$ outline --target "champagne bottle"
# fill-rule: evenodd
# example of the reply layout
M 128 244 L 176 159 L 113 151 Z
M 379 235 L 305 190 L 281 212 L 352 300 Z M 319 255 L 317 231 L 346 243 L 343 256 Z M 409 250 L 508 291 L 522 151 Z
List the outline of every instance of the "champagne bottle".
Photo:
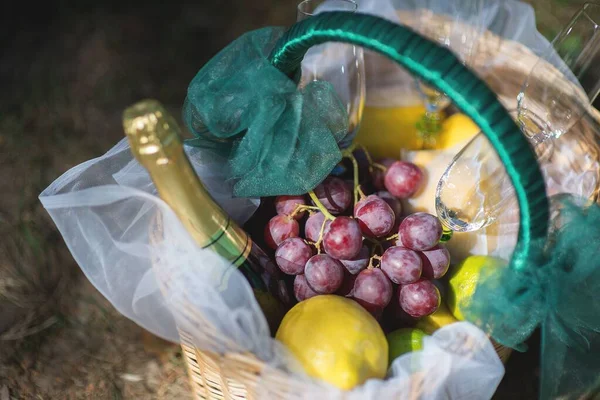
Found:
M 159 195 L 173 210 L 198 246 L 213 250 L 240 270 L 249 282 L 273 332 L 278 325 L 284 313 L 291 304 L 291 297 L 282 274 L 262 249 L 256 245 L 245 231 L 234 222 L 212 198 L 200 181 L 184 151 L 181 139 L 181 131 L 175 120 L 160 103 L 154 100 L 144 100 L 126 109 L 123 115 L 123 124 L 133 155 L 148 171 L 157 189 Z

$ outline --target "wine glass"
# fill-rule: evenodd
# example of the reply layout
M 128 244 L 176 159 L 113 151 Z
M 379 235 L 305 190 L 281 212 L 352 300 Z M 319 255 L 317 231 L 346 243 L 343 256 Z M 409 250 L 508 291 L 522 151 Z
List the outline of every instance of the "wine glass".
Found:
M 425 0 L 419 3 L 423 8 L 417 10 L 415 30 L 451 50 L 464 65 L 471 65 L 477 50 L 477 46 L 483 31 L 483 22 L 482 13 L 484 0 L 459 0 L 453 1 Z M 426 110 L 424 117 L 418 125 L 419 132 L 422 137 L 424 147 L 431 147 L 435 145 L 435 137 L 441 128 L 442 112 L 451 103 L 450 99 L 443 93 L 425 84 L 420 80 L 416 78 L 416 85 L 424 103 Z M 451 23 L 446 19 L 451 17 Z M 439 14 L 445 18 L 440 19 Z
M 560 32 L 529 74 L 518 97 L 518 108 L 510 113 L 534 148 L 539 162 L 553 167 L 576 168 L 584 163 L 591 176 L 598 172 L 598 163 L 589 164 L 585 152 L 565 162 L 559 157 L 553 157 L 556 140 L 577 123 L 588 110 L 600 91 L 600 76 L 594 76 L 593 64 L 600 62 L 600 32 L 598 14 L 600 6 L 587 3 L 575 16 L 565 29 Z M 517 207 L 513 187 L 496 153 L 485 136 L 481 133 L 475 137 L 457 154 L 440 179 L 436 192 L 436 210 L 442 223 L 453 231 L 466 232 L 480 229 L 494 222 L 506 207 Z M 565 152 L 574 152 L 572 143 L 562 147 Z M 583 139 L 576 137 L 569 142 L 576 142 Z M 552 173 L 552 168 L 548 168 L 548 174 Z
M 569 130 L 590 108 L 600 92 L 600 78 L 598 73 L 600 61 L 600 4 L 586 3 L 576 14 L 569 23 L 556 37 L 529 74 L 518 97 L 519 122 L 523 128 L 531 137 L 535 144 L 559 137 Z
M 514 189 L 505 171 L 502 163 L 486 136 L 480 133 L 473 138 L 454 158 L 441 177 L 436 188 L 435 204 L 437 213 L 443 225 L 453 231 L 464 232 L 478 230 L 492 223 L 497 215 L 508 205 L 515 201 Z M 511 115 L 513 119 L 517 119 L 517 110 L 512 110 Z
M 299 86 L 303 87 L 311 81 L 319 80 L 331 83 L 340 99 L 345 106 L 349 117 L 349 127 L 348 134 L 339 144 L 341 148 L 346 148 L 351 144 L 359 129 L 365 102 L 366 93 L 364 55 L 362 47 L 340 43 L 329 43 L 312 47 L 306 55 L 302 63 L 302 75 Z M 358 5 L 354 0 L 304 0 L 297 6 L 297 22 L 322 12 L 331 11 L 339 11 L 356 12 Z

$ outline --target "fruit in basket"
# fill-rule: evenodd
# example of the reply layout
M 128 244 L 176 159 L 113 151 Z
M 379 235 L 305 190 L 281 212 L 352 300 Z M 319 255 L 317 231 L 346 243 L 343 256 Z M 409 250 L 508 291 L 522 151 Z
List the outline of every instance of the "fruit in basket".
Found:
M 394 226 L 396 218 L 394 212 L 387 202 L 375 195 L 370 195 L 356 203 L 354 210 L 354 216 L 358 221 L 360 228 L 364 235 L 371 237 L 383 237 L 390 233 L 390 232 Z
M 413 163 L 401 161 L 396 161 L 390 166 L 388 168 L 385 174 L 384 181 L 385 188 L 393 195 L 402 199 L 408 198 L 414 195 L 421 187 L 423 179 L 423 174 L 420 168 Z
M 393 246 L 386 250 L 381 259 L 381 269 L 393 283 L 404 285 L 416 282 L 421 278 L 422 270 L 422 260 L 418 253 L 412 250 L 398 246 Z
M 362 248 L 363 240 L 362 234 L 358 222 L 352 218 L 344 216 L 340 216 L 335 218 L 325 229 L 323 240 L 323 245 L 326 252 L 332 257 L 339 260 L 350 260 L 357 256 Z
M 270 248 L 275 249 L 286 239 L 299 236 L 299 225 L 296 220 L 286 215 L 277 215 L 270 219 L 264 231 L 265 241 Z
M 428 334 L 433 334 L 437 330 L 442 327 L 446 325 L 454 323 L 458 321 L 450 312 L 446 304 L 442 301 L 439 306 L 437 310 L 432 314 L 421 318 L 416 323 L 415 327 L 423 331 Z
M 318 295 L 318 293 L 311 289 L 307 282 L 305 275 L 297 275 L 294 280 L 294 295 L 298 301 L 302 301 L 307 299 Z
M 355 275 L 366 268 L 368 265 L 370 257 L 370 253 L 367 246 L 363 245 L 358 255 L 350 260 L 339 260 L 342 264 L 350 274 Z
M 450 261 L 448 250 L 439 243 L 443 229 L 436 216 L 422 212 L 403 216 L 401 198 L 414 194 L 422 183 L 422 173 L 416 165 L 392 159 L 382 160 L 383 164 L 373 164 L 368 154 L 364 152 L 362 161 L 367 163 L 356 177 L 353 170 L 342 164 L 312 192 L 305 196 L 279 196 L 274 201 L 277 214 L 269 222 L 266 235 L 270 242 L 278 244 L 275 254 L 277 263 L 283 272 L 294 277 L 294 294 L 299 303 L 321 295 L 335 295 L 352 299 L 382 323 L 389 324 L 384 317 L 396 319 L 391 326 L 402 321 L 411 323 L 434 313 L 440 305 L 441 297 L 437 279 L 446 274 Z M 379 189 L 378 194 L 371 194 L 378 183 L 361 180 L 361 174 L 372 178 L 377 170 L 381 171 L 388 166 L 383 181 L 389 191 Z M 304 238 L 298 237 L 300 232 L 295 229 L 296 217 L 308 209 L 310 213 L 303 228 Z M 312 206 L 303 202 L 309 195 L 312 200 Z M 349 207 L 354 198 L 354 207 Z
M 431 249 L 438 244 L 442 234 L 442 227 L 438 218 L 430 214 L 422 212 L 418 212 L 410 215 L 402 220 L 399 230 L 399 236 L 404 246 L 413 250 L 422 251 Z
M 336 177 L 328 177 L 324 182 L 317 186 L 314 190 L 315 195 L 325 208 L 331 213 L 335 215 L 342 213 L 349 207 L 352 201 L 352 193 L 348 186 L 343 180 Z
M 426 110 L 419 98 L 409 95 L 407 100 L 402 96 L 397 96 L 390 88 L 381 87 L 369 92 L 369 96 L 380 96 L 376 93 L 384 93 L 383 104 L 388 103 L 387 96 L 392 96 L 396 102 L 398 97 L 402 97 L 402 101 L 407 103 L 397 107 L 383 107 L 365 106 L 363 117 L 356 139 L 357 142 L 367 147 L 374 157 L 395 157 L 400 149 L 419 149 L 421 145 L 416 127 L 417 122 L 421 120 Z
M 333 293 L 341 287 L 344 277 L 344 268 L 339 261 L 326 254 L 317 254 L 308 260 L 306 264 L 304 273 L 309 287 L 318 293 L 325 294 Z
M 450 312 L 459 320 L 466 320 L 462 311 L 468 306 L 475 291 L 479 280 L 484 270 L 488 273 L 494 273 L 494 270 L 503 266 L 504 261 L 497 258 L 486 256 L 469 256 L 449 272 L 448 280 L 448 291 L 447 302 Z
M 320 212 L 317 212 L 310 215 L 306 221 L 305 226 L 305 235 L 306 239 L 314 243 L 318 241 L 322 226 L 325 220 L 325 216 Z M 325 228 L 332 222 L 328 219 L 325 223 Z
M 376 320 L 355 301 L 337 295 L 320 295 L 301 302 L 294 306 L 285 316 L 276 334 L 276 338 L 293 354 L 308 375 L 321 379 L 343 390 L 349 390 L 371 378 L 384 379 L 388 365 L 388 344 L 383 331 Z
M 433 314 L 439 307 L 441 302 L 441 298 L 439 290 L 431 281 L 425 280 L 420 280 L 420 281 L 406 285 L 402 285 L 398 293 L 398 300 L 402 309 L 408 314 L 415 318 L 421 318 Z
M 313 255 L 313 250 L 303 239 L 296 237 L 284 240 L 277 248 L 275 254 L 276 263 L 283 272 L 289 275 L 298 275 L 304 273 L 305 266 L 308 261 Z
M 385 189 L 384 179 L 387 168 L 388 168 L 397 160 L 390 158 L 384 158 L 386 159 L 378 160 L 378 164 L 386 168 L 386 170 L 380 168 L 374 168 L 371 174 L 372 184 L 374 188 L 381 191 Z
M 394 213 L 395 219 L 395 225 L 396 229 L 401 221 L 402 209 L 402 204 L 400 200 L 387 191 L 383 190 L 375 193 L 375 195 L 385 201 L 390 207 Z
M 389 303 L 392 297 L 393 289 L 391 282 L 385 274 L 380 268 L 370 268 L 360 272 L 355 281 L 352 295 L 359 303 L 379 309 L 385 308 Z
M 281 196 L 277 196 L 274 201 L 275 207 L 278 215 L 292 215 L 295 211 L 298 206 L 307 204 L 304 196 L 289 196 L 283 195 Z M 298 220 L 304 216 L 305 212 L 306 211 L 302 211 L 295 214 L 294 218 Z
M 390 333 L 386 336 L 389 348 L 389 361 L 390 366 L 396 358 L 407 353 L 420 350 L 423 348 L 423 340 L 427 335 L 423 330 L 415 328 L 401 328 Z
M 480 128 L 468 117 L 464 114 L 460 113 L 456 113 L 445 119 L 442 123 L 442 129 L 435 140 L 435 149 L 448 149 L 458 145 L 464 145 L 467 141 L 471 139 L 480 132 Z
M 420 252 L 423 266 L 423 276 L 428 279 L 438 279 L 443 277 L 448 271 L 450 264 L 450 253 L 443 244 L 439 244 L 430 249 Z

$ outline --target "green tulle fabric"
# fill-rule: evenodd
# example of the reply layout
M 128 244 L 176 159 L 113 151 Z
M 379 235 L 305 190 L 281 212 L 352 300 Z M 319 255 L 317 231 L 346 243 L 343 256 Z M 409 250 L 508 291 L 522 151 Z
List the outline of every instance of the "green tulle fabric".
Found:
M 221 51 L 200 70 L 189 85 L 183 112 L 185 124 L 195 137 L 186 144 L 212 149 L 229 157 L 235 196 L 247 197 L 270 196 L 284 194 L 296 195 L 306 193 L 323 181 L 341 159 L 339 144 L 348 133 L 348 117 L 344 106 L 329 83 L 321 81 L 311 82 L 302 89 L 298 89 L 296 83 L 269 62 L 267 56 L 284 31 L 278 28 L 266 28 L 245 34 Z
M 553 217 L 553 227 L 548 240 L 538 240 L 534 247 L 538 260 L 525 270 L 487 268 L 480 280 L 469 308 L 465 313 L 467 319 L 475 321 L 505 345 L 522 350 L 521 343 L 539 326 L 542 332 L 541 399 L 548 399 L 563 396 L 568 399 L 597 397 L 581 397 L 585 394 L 600 396 L 600 207 L 597 203 L 587 206 L 581 206 L 582 200 L 565 198 L 554 202 L 558 211 Z

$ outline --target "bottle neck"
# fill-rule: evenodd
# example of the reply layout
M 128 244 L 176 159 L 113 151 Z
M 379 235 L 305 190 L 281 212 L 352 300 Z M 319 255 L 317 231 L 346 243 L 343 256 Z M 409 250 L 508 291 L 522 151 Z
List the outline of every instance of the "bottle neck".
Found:
M 200 181 L 184 151 L 175 122 L 166 119 L 165 112 L 147 110 L 126 120 L 125 127 L 134 156 L 148 171 L 160 197 L 169 205 L 196 243 L 202 248 L 210 248 L 235 265 L 239 265 L 245 260 L 252 246 L 250 238 L 224 211 L 212 198 Z

